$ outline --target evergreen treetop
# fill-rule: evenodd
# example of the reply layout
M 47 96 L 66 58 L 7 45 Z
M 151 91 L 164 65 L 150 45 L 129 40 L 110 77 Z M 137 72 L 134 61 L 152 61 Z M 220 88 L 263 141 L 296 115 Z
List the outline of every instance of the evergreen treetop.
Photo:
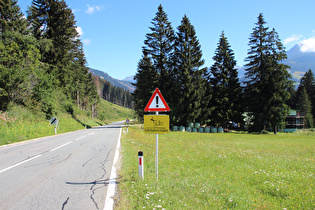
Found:
M 240 86 L 237 69 L 236 68 L 236 63 L 233 50 L 232 50 L 223 31 L 220 36 L 219 42 L 213 58 L 214 62 L 215 62 L 210 69 L 210 74 L 209 81 L 212 86 L 212 99 L 208 106 L 214 107 L 211 117 L 213 124 L 222 126 L 228 121 L 240 122 L 241 120 L 240 100 L 242 92 Z
M 265 22 L 262 14 L 259 14 L 258 21 L 251 34 L 249 44 L 250 49 L 248 52 L 248 56 L 245 61 L 247 61 L 245 74 L 247 79 L 245 90 L 248 112 L 253 115 L 254 123 L 253 131 L 260 131 L 268 127 L 272 127 L 275 132 L 277 126 L 284 127 L 284 121 L 288 108 L 289 107 L 285 104 L 289 97 L 288 88 L 292 84 L 290 79 L 291 77 L 287 70 L 288 67 L 280 62 L 286 58 L 286 52 L 277 34 L 274 29 L 270 31 L 268 27 L 265 26 L 266 22 Z

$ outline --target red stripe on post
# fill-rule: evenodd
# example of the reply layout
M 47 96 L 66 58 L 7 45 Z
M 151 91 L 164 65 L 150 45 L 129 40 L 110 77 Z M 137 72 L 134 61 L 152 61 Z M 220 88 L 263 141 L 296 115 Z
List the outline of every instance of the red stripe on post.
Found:
M 142 158 L 139 158 L 139 165 L 142 165 Z

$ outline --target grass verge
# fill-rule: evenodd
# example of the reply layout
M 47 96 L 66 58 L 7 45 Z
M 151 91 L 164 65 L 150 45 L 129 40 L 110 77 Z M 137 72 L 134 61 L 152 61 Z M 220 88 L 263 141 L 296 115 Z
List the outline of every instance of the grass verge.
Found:
M 50 125 L 49 120 L 45 119 L 45 114 L 39 111 L 31 111 L 28 109 L 20 106 L 16 106 L 4 113 L 0 112 L 0 145 L 3 145 L 22 141 L 30 139 L 53 135 L 55 134 L 54 126 Z M 88 112 L 80 110 L 73 106 L 74 111 L 72 115 L 64 112 L 61 112 L 56 116 L 59 122 L 57 133 L 59 134 L 87 128 L 103 125 L 116 121 L 121 121 L 126 119 L 127 117 L 132 118 L 134 115 L 133 110 L 121 107 L 106 101 L 102 100 L 99 106 L 99 118 L 91 118 L 91 114 Z
M 122 148 L 122 164 L 118 188 L 117 209 L 232 209 L 315 209 L 315 140 L 314 135 L 294 134 L 261 135 L 228 133 L 218 134 L 171 132 L 166 135 L 159 135 L 159 180 L 157 181 L 155 175 L 155 135 L 144 134 L 142 129 L 138 126 L 131 126 L 128 133 L 123 133 L 121 144 Z M 138 175 L 137 154 L 140 150 L 144 152 L 144 181 L 139 180 Z

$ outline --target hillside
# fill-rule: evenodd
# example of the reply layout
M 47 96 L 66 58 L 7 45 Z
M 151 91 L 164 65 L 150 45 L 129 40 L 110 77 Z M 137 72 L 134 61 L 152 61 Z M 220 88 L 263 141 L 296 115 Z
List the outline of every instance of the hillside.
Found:
M 89 69 L 89 73 L 90 71 L 93 75 L 97 75 L 97 76 L 106 80 L 112 84 L 114 86 L 121 87 L 121 88 L 129 90 L 129 92 L 133 92 L 135 88 L 131 85 L 130 81 L 129 81 L 120 80 L 113 78 L 106 73 L 102 71 L 90 68 Z
M 54 135 L 54 126 L 50 125 L 49 120 L 47 120 L 45 114 L 38 110 L 31 110 L 22 106 L 15 106 L 4 112 L 0 112 L 0 145 L 8 144 L 46 136 Z M 68 113 L 64 110 L 59 112 L 55 117 L 57 117 L 59 124 L 57 131 L 58 134 L 87 128 L 108 124 L 112 122 L 126 120 L 126 118 L 133 118 L 134 115 L 133 110 L 125 108 L 119 106 L 102 99 L 98 106 L 97 111 L 98 115 L 97 118 L 91 118 L 91 112 L 78 109 L 77 106 L 72 105 L 72 114 Z
M 287 51 L 287 57 L 288 57 L 283 63 L 291 67 L 291 69 L 289 69 L 289 72 L 292 76 L 293 81 L 297 84 L 299 84 L 301 77 L 310 69 L 312 70 L 315 75 L 315 52 L 302 52 L 301 47 L 302 46 L 297 44 L 294 47 Z M 245 72 L 245 68 L 246 67 L 242 66 L 237 68 L 239 72 L 238 75 L 240 79 L 240 81 L 244 82 L 245 80 L 245 75 L 244 77 Z
M 294 81 L 298 83 L 299 83 L 300 79 L 305 73 L 307 71 L 311 68 L 314 74 L 315 72 L 315 52 L 303 52 L 301 49 L 301 45 L 297 44 L 295 46 L 288 51 L 287 52 L 288 59 L 284 61 L 284 64 L 288 65 L 291 67 L 290 72 Z

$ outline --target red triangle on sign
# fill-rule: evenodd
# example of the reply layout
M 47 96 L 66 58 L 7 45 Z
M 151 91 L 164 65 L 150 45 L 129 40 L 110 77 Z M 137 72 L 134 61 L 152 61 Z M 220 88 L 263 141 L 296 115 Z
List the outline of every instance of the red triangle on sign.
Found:
M 144 111 L 148 112 L 163 111 L 170 111 L 170 109 L 164 98 L 161 93 L 159 89 L 157 88 L 156 88 L 149 101 L 144 110 Z

